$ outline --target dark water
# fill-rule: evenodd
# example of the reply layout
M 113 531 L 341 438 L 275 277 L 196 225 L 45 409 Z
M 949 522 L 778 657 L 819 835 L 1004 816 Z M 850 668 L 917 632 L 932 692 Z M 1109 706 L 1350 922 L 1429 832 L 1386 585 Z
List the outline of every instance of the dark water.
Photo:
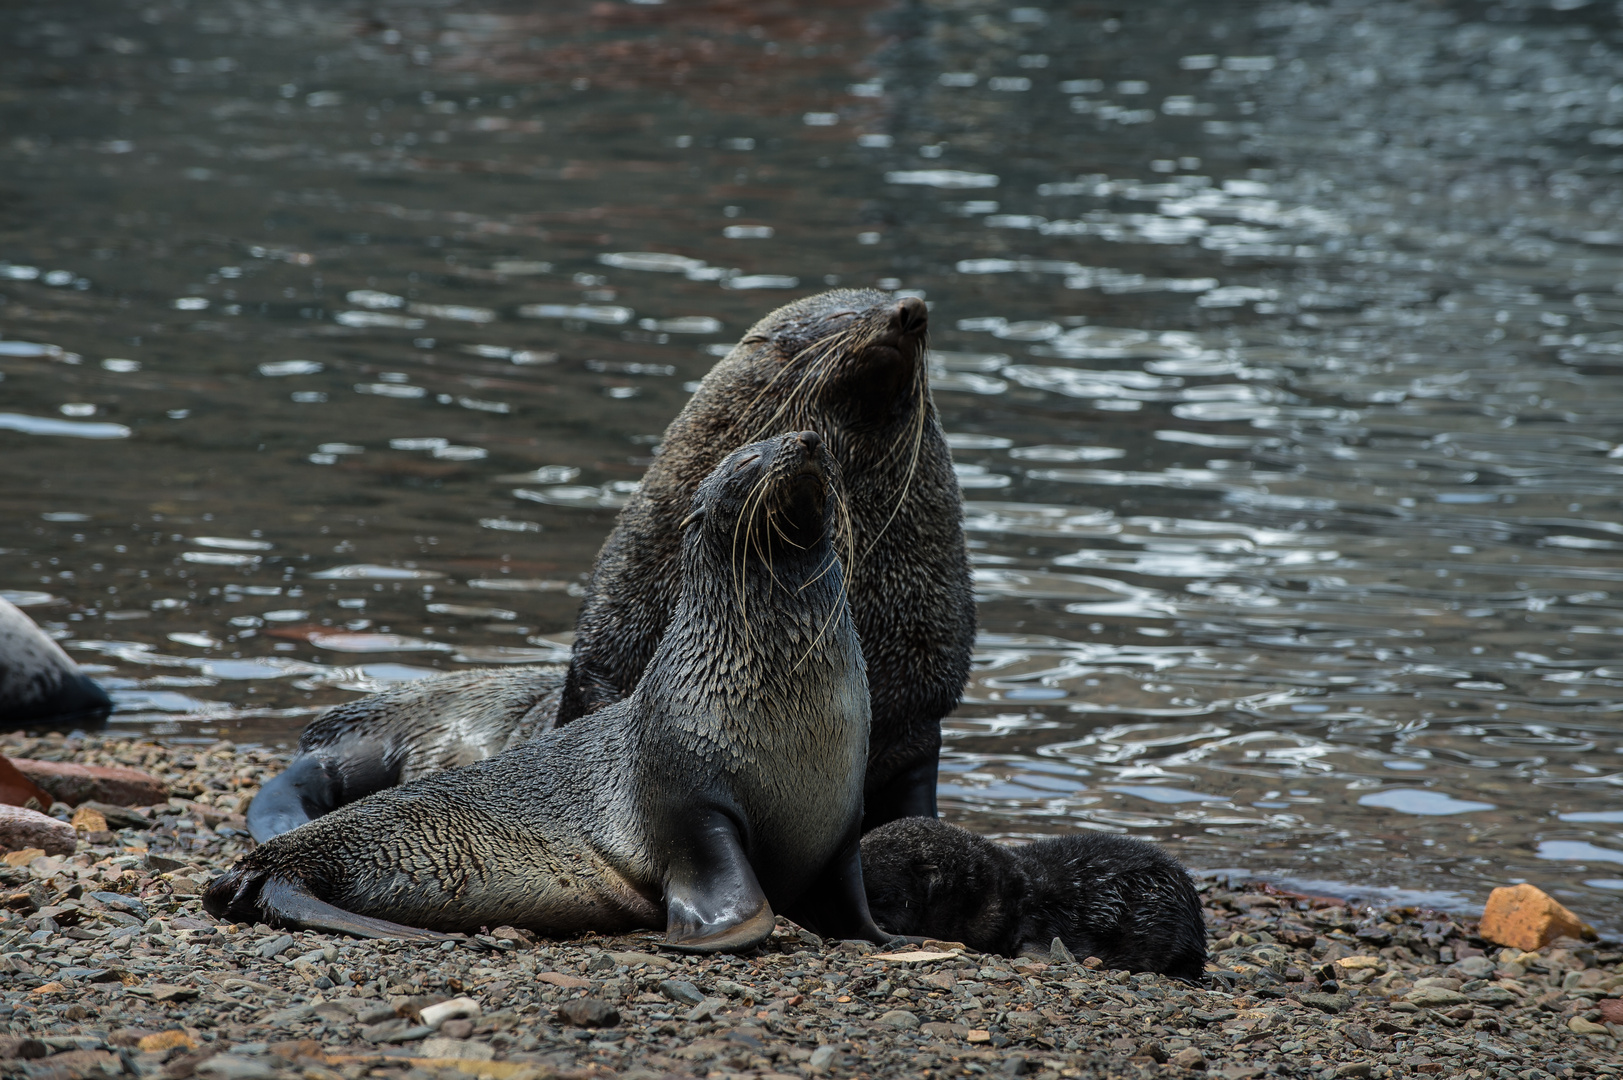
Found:
M 1602 926 L 1623 926 L 1623 430 L 1623 35 L 1612 3 L 1058 5 L 791 3 L 159 3 L 9 4 L 0 41 L 0 583 L 117 694 L 116 730 L 286 741 L 320 707 L 438 669 L 563 658 L 583 573 L 688 387 L 759 314 L 829 282 L 919 291 L 933 307 L 936 395 L 961 465 L 984 626 L 975 679 L 950 728 L 942 795 L 949 816 L 1006 836 L 1100 827 L 1164 840 L 1189 862 L 1464 906 L 1504 881 L 1534 880 Z

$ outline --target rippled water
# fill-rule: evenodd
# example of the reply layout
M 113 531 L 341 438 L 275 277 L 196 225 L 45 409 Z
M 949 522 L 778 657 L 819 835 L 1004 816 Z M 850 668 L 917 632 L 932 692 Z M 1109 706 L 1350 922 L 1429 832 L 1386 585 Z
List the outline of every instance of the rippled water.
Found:
M 0 46 L 0 583 L 115 692 L 117 729 L 286 741 L 320 707 L 438 669 L 563 659 L 584 572 L 689 386 L 767 308 L 832 283 L 918 290 L 932 306 L 934 386 L 964 483 L 983 623 L 975 679 L 950 729 L 941 790 L 948 815 L 1006 836 L 1098 827 L 1164 840 L 1194 866 L 1266 872 L 1327 889 L 1466 906 L 1503 881 L 1534 880 L 1602 926 L 1623 926 L 1623 511 L 1623 63 L 1617 11 L 1604 4 L 1147 3 L 1121 11 L 926 1 L 900 5 L 667 3 L 207 5 L 159 3 L 12 4 Z

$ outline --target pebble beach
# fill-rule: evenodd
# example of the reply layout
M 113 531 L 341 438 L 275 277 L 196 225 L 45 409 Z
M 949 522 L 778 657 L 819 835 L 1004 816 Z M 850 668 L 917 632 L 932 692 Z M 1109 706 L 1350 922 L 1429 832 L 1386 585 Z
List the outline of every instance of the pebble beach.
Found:
M 1109 971 L 1060 947 L 1044 955 L 1004 958 L 937 941 L 890 951 L 864 943 L 824 941 L 781 918 L 771 941 L 749 956 L 688 957 L 661 950 L 659 933 L 549 941 L 506 927 L 431 946 L 219 923 L 201 909 L 200 889 L 252 846 L 242 814 L 260 783 L 284 767 L 287 755 L 265 750 L 108 737 L 6 737 L 0 749 L 8 758 L 140 770 L 162 786 L 164 801 L 126 807 L 95 799 L 45 808 L 75 830 L 73 853 L 15 850 L 0 865 L 0 1064 L 5 1075 L 52 1080 L 99 1076 L 218 1080 L 654 1078 L 1035 1076 L 1040 1077 L 1397 1077 L 1532 1078 L 1618 1075 L 1623 1024 L 1623 943 L 1562 938 L 1532 952 L 1487 943 L 1470 917 L 1411 909 L 1379 910 L 1222 879 L 1199 878 L 1212 955 L 1204 988 L 1154 975 Z

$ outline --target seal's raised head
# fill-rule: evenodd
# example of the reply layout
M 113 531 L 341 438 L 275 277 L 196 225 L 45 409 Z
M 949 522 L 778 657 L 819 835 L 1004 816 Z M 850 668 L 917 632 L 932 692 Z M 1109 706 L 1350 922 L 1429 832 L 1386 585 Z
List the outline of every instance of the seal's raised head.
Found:
M 751 444 L 729 454 L 700 486 L 683 528 L 691 527 L 686 569 L 691 570 L 695 560 L 712 561 L 720 554 L 741 573 L 744 559 L 758 559 L 772 565 L 801 556 L 819 555 L 822 540 L 833 538 L 838 497 L 833 487 L 838 467 L 815 431 L 802 431 Z

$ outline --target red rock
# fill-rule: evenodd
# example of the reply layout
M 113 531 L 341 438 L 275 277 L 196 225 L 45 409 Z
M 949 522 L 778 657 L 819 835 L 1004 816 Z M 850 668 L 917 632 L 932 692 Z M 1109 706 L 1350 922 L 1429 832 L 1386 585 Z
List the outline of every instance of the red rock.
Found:
M 16 851 L 29 848 L 43 849 L 47 854 L 72 854 L 76 849 L 75 831 L 71 825 L 33 810 L 22 807 L 0 805 L 0 847 L 7 851 Z
M 96 766 L 18 758 L 8 760 L 29 780 L 46 790 L 53 799 L 75 806 L 90 799 L 120 806 L 144 806 L 164 802 L 169 798 L 168 786 L 162 781 L 138 770 L 118 767 Z
M 35 798 L 42 809 L 51 806 L 52 798 L 48 792 L 22 774 L 8 759 L 0 758 L 0 804 L 19 806 L 25 805 L 30 798 Z
M 1480 936 L 1495 943 L 1528 951 L 1540 949 L 1562 935 L 1577 938 L 1591 936 L 1594 932 L 1560 903 L 1531 884 L 1524 883 L 1513 887 L 1501 887 L 1493 890 L 1487 902 L 1479 927 Z

